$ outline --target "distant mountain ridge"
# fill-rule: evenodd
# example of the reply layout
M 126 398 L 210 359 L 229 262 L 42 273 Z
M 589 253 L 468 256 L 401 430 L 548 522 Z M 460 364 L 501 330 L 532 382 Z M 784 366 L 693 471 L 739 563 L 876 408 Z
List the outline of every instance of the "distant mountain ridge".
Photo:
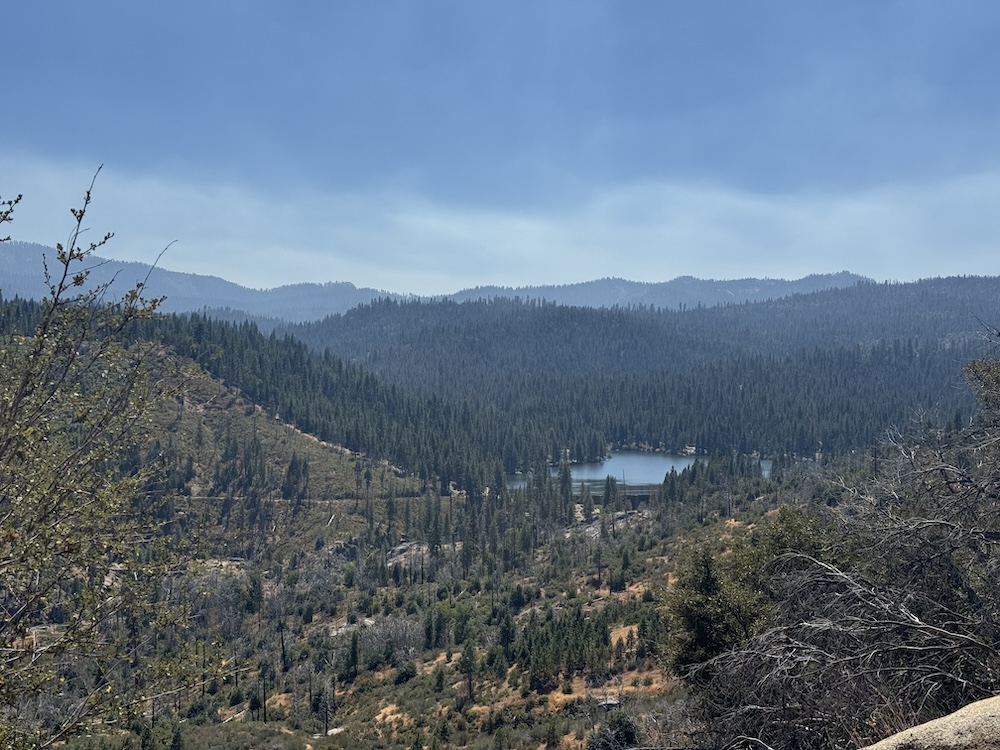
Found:
M 93 257 L 91 279 L 97 284 L 116 278 L 123 289 L 143 280 L 150 296 L 167 296 L 163 308 L 166 312 L 225 311 L 227 318 L 274 318 L 292 322 L 320 320 L 378 299 L 411 299 L 416 296 L 358 287 L 349 282 L 301 283 L 263 290 L 248 288 L 217 277 L 172 271 L 137 262 L 129 262 Z M 834 274 L 811 275 L 798 280 L 767 279 L 703 280 L 685 276 L 661 283 L 637 282 L 613 277 L 575 284 L 522 287 L 479 287 L 433 298 L 460 301 L 499 298 L 522 298 L 583 307 L 648 306 L 671 309 L 771 300 L 792 295 L 852 286 L 867 278 L 845 271 Z M 47 292 L 43 277 L 42 256 L 54 257 L 55 249 L 32 243 L 12 242 L 0 244 L 0 293 L 5 297 L 42 298 Z
M 631 281 L 619 278 L 605 278 L 583 283 L 515 288 L 495 287 L 480 287 L 455 293 L 448 298 L 458 301 L 496 298 L 500 297 L 543 300 L 560 304 L 589 307 L 603 307 L 645 305 L 669 309 L 693 308 L 699 306 L 711 307 L 723 304 L 764 301 L 788 296 L 851 286 L 862 281 L 871 281 L 865 277 L 845 271 L 839 273 L 810 275 L 797 280 L 747 278 L 735 280 L 700 279 L 690 276 L 681 276 L 669 281 L 655 283 Z
M 124 290 L 141 281 L 145 281 L 149 296 L 166 296 L 162 310 L 169 312 L 191 312 L 210 308 L 244 312 L 248 317 L 259 316 L 279 318 L 297 322 L 319 319 L 336 312 L 342 312 L 379 298 L 403 298 L 386 292 L 372 289 L 360 289 L 348 282 L 307 283 L 284 286 L 266 290 L 252 289 L 217 277 L 172 271 L 142 263 L 113 260 L 94 256 L 91 260 L 91 280 L 99 284 L 115 279 Z M 17 296 L 37 300 L 47 293 L 43 275 L 42 255 L 53 259 L 56 251 L 52 248 L 32 243 L 11 242 L 0 245 L 0 294 L 7 298 Z

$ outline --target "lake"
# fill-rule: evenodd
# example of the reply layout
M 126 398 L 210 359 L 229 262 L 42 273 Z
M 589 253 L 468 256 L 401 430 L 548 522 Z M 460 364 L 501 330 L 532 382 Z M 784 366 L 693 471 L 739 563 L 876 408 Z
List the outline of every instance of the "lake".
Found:
M 697 460 L 703 462 L 708 460 L 704 457 L 680 456 L 655 452 L 635 451 L 612 451 L 610 458 L 600 463 L 572 464 L 570 468 L 575 493 L 581 491 L 583 485 L 587 486 L 592 494 L 599 495 L 603 492 L 606 479 L 609 475 L 615 478 L 620 488 L 624 486 L 633 490 L 645 489 L 662 484 L 666 475 L 675 469 L 678 474 Z M 527 474 L 507 476 L 507 485 L 511 488 L 524 488 L 527 483 Z M 760 463 L 765 476 L 769 473 L 771 462 L 765 460 Z M 558 476 L 558 467 L 552 467 L 551 472 L 552 476 Z
M 600 495 L 603 491 L 607 476 L 613 476 L 619 484 L 635 488 L 661 484 L 673 468 L 679 473 L 692 464 L 698 458 L 691 456 L 677 456 L 654 452 L 632 451 L 613 451 L 609 459 L 599 463 L 574 464 L 570 467 L 575 493 L 586 483 L 592 493 Z M 512 488 L 523 488 L 527 482 L 527 475 L 511 475 L 507 479 L 508 486 Z M 551 471 L 553 476 L 558 476 L 558 468 L 553 467 Z

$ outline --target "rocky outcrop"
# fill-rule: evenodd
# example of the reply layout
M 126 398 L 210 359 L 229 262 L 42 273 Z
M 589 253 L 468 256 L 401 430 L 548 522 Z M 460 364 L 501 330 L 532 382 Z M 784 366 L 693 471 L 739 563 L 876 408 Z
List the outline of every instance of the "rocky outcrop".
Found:
M 1000 746 L 1000 696 L 973 703 L 952 714 L 904 731 L 861 750 L 997 750 Z

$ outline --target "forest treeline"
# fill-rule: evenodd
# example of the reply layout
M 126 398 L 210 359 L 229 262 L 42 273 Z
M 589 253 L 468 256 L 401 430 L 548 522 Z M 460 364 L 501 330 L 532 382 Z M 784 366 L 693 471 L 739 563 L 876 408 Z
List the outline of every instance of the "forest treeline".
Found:
M 506 474 L 546 461 L 555 464 L 566 449 L 574 461 L 598 461 L 610 447 L 647 447 L 675 452 L 691 445 L 706 453 L 730 451 L 799 456 L 865 449 L 891 429 L 906 430 L 913 419 L 958 422 L 969 418 L 975 403 L 959 372 L 963 363 L 984 353 L 985 321 L 1000 317 L 993 279 L 953 278 L 906 284 L 865 284 L 764 303 L 686 310 L 577 308 L 507 299 L 464 303 L 379 301 L 318 323 L 279 328 L 262 338 L 252 324 L 227 326 L 197 315 L 161 322 L 159 335 L 280 416 L 328 439 L 391 461 L 423 475 L 470 489 L 478 482 L 494 480 L 499 465 Z
M 968 420 L 975 403 L 959 372 L 963 363 L 985 353 L 983 320 L 1000 318 L 993 280 L 957 278 L 896 285 L 866 284 L 769 302 L 683 311 L 573 308 L 542 303 L 502 300 L 461 303 L 379 301 L 320 323 L 292 326 L 265 335 L 252 323 L 225 323 L 200 315 L 175 315 L 144 322 L 132 335 L 162 342 L 200 365 L 275 415 L 320 438 L 389 461 L 447 489 L 451 483 L 470 491 L 546 461 L 554 465 L 567 449 L 572 461 L 598 461 L 610 447 L 643 447 L 675 452 L 694 445 L 701 453 L 733 452 L 797 456 L 865 450 L 891 430 L 906 430 L 915 419 L 954 423 Z M 16 314 L 30 317 L 31 303 L 18 301 Z
M 481 384 L 515 373 L 534 372 L 556 375 L 640 374 L 650 372 L 682 372 L 702 364 L 750 354 L 791 355 L 803 350 L 911 342 L 917 346 L 933 342 L 950 343 L 984 336 L 986 326 L 1000 311 L 996 279 L 985 277 L 957 277 L 900 284 L 864 282 L 851 287 L 788 297 L 766 302 L 672 310 L 644 307 L 600 309 L 504 299 L 460 303 L 380 300 L 318 322 L 275 327 L 277 334 L 290 333 L 318 351 L 326 350 L 414 388 L 440 395 L 466 395 Z

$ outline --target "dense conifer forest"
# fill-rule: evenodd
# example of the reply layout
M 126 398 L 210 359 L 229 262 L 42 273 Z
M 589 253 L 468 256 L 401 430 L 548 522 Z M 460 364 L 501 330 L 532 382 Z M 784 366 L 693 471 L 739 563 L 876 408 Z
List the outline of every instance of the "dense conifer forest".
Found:
M 272 346 L 298 351 L 288 337 L 308 343 L 314 351 L 377 375 L 396 397 L 415 396 L 428 406 L 443 435 L 459 436 L 466 447 L 447 447 L 451 460 L 434 464 L 415 458 L 416 445 L 376 448 L 370 438 L 354 447 L 383 454 L 407 466 L 419 465 L 465 487 L 471 477 L 493 477 L 496 467 L 479 465 L 479 456 L 501 461 L 504 472 L 524 471 L 543 460 L 555 464 L 566 449 L 574 461 L 598 461 L 609 447 L 645 447 L 675 452 L 692 445 L 703 453 L 730 452 L 799 456 L 864 449 L 883 437 L 888 428 L 904 429 L 915 418 L 961 421 L 970 417 L 974 402 L 959 373 L 962 363 L 985 352 L 985 322 L 999 313 L 991 279 L 938 279 L 909 285 L 868 284 L 765 303 L 676 312 L 645 308 L 604 310 L 502 300 L 464 303 L 380 301 L 315 324 L 284 327 L 271 333 Z M 302 413 L 289 400 L 300 387 L 282 387 L 281 395 L 254 391 L 255 397 L 288 415 Z M 306 355 L 286 353 L 302 363 Z M 405 407 L 386 406 L 391 414 Z M 214 373 L 232 379 L 222 368 Z

